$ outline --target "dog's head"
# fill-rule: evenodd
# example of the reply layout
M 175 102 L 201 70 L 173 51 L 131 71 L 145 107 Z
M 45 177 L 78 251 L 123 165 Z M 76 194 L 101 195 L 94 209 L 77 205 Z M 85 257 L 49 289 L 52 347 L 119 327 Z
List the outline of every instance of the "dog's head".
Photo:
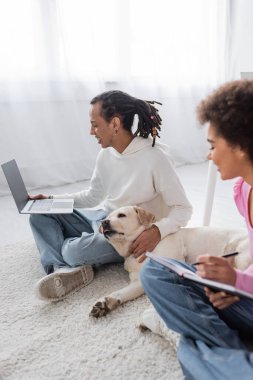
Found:
M 131 244 L 143 231 L 151 226 L 155 219 L 154 215 L 147 211 L 139 207 L 135 206 L 128 206 L 126 207 L 122 207 L 116 210 L 109 214 L 107 218 L 101 224 L 99 231 L 104 234 L 105 238 L 112 244 L 119 254 L 126 257 L 128 253 L 128 249 Z

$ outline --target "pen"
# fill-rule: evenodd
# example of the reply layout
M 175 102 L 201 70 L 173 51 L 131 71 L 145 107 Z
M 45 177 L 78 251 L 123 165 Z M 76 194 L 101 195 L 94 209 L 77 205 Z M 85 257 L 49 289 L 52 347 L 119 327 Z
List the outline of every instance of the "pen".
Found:
M 220 256 L 218 257 L 221 257 L 226 258 L 234 256 L 239 254 L 239 252 L 232 252 L 234 253 L 230 253 Z M 191 265 L 198 266 L 196 265 L 205 264 L 200 262 L 196 262 Z

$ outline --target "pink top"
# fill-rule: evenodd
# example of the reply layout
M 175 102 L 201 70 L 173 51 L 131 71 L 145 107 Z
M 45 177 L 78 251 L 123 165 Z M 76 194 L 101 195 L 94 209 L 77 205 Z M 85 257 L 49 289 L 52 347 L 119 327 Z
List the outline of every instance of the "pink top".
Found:
M 250 220 L 249 211 L 249 197 L 252 189 L 251 186 L 244 181 L 243 178 L 239 178 L 236 182 L 234 186 L 234 199 L 237 207 L 240 213 L 245 219 L 248 230 L 250 251 L 250 254 L 253 258 L 253 228 L 252 224 Z M 239 289 L 247 291 L 253 294 L 253 264 L 251 264 L 246 270 L 242 272 L 243 271 L 236 270 L 237 276 L 235 287 L 239 288 Z

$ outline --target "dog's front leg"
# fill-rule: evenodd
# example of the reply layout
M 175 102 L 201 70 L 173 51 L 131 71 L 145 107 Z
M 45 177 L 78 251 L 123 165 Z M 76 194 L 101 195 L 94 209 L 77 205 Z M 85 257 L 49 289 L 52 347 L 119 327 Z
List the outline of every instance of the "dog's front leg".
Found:
M 90 312 L 90 316 L 98 318 L 103 316 L 110 312 L 110 311 L 114 309 L 121 304 L 134 299 L 144 294 L 143 288 L 139 280 L 136 276 L 130 276 L 131 281 L 132 280 L 128 286 L 112 293 L 109 295 L 98 300 L 93 306 Z

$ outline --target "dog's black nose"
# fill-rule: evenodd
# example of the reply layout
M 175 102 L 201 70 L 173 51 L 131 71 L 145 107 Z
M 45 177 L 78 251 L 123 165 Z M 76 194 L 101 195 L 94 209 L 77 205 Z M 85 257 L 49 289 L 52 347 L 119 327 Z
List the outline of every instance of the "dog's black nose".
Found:
M 102 224 L 103 229 L 110 229 L 110 221 L 106 219 L 104 220 L 103 220 L 101 224 Z

